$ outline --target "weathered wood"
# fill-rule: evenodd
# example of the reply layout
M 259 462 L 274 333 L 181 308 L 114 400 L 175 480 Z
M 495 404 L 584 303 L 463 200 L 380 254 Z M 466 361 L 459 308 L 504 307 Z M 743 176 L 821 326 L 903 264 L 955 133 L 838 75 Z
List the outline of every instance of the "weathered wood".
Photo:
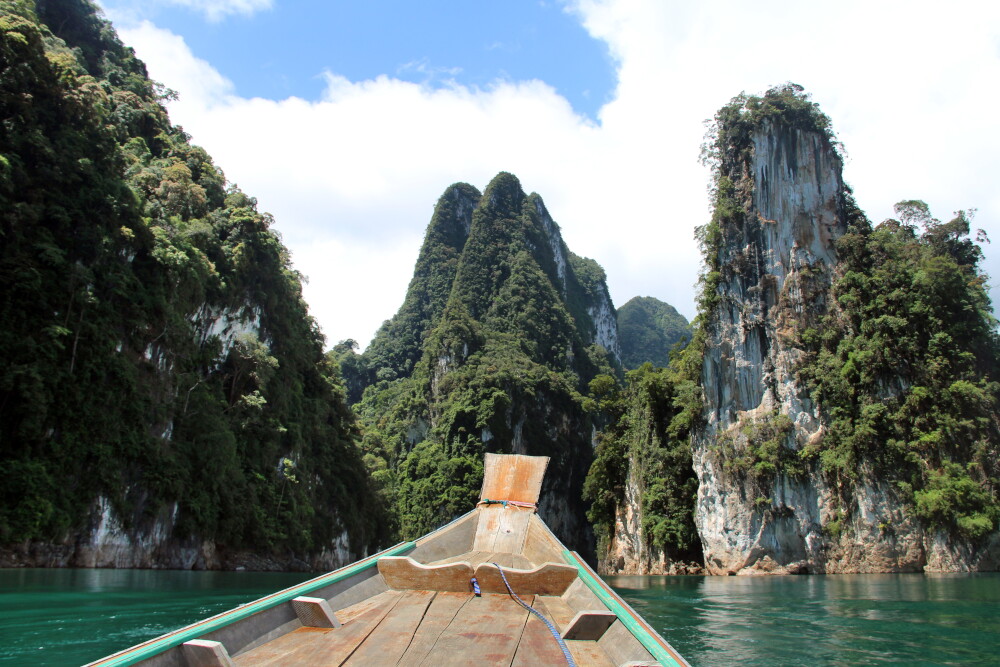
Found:
M 333 629 L 303 627 L 233 659 L 237 667 L 274 667 L 293 664 L 312 665 L 339 665 L 355 651 L 399 601 L 403 597 L 403 593 L 389 592 L 378 596 L 377 604 L 360 604 L 355 606 L 362 611 L 348 620 L 341 614 L 344 619 L 342 627 Z
M 621 667 L 612 661 L 596 642 L 576 640 L 566 640 L 565 642 L 579 667 Z
M 577 613 L 562 634 L 564 639 L 588 640 L 593 641 L 599 640 L 617 618 L 616 614 L 605 609 L 584 610 Z
M 620 620 L 614 622 L 608 629 L 597 643 L 617 665 L 635 661 L 640 662 L 655 662 L 652 655 L 634 637 Z
M 420 664 L 433 648 L 439 637 L 451 623 L 459 611 L 469 600 L 473 599 L 472 594 L 442 592 L 436 594 L 417 629 L 406 651 L 397 664 L 401 667 L 414 667 Z
M 487 665 L 509 665 L 513 658 L 528 615 L 527 611 L 507 595 L 492 595 L 486 594 L 481 597 L 474 597 L 466 603 L 438 639 L 430 652 L 420 664 L 429 667 L 445 667 L 477 663 Z M 525 601 L 530 604 L 533 599 L 530 595 Z
M 534 563 L 553 562 L 563 562 L 562 552 L 565 548 L 555 537 L 537 514 L 533 514 L 530 519 L 524 545 L 522 549 L 523 556 Z
M 474 567 L 481 563 L 490 562 L 497 562 L 506 567 L 512 567 L 520 569 L 532 569 L 537 565 L 519 554 L 476 551 L 471 551 L 456 556 L 431 563 L 435 565 L 454 562 L 467 562 Z
M 459 562 L 465 562 L 474 567 L 480 563 L 490 560 L 493 555 L 493 552 L 481 551 L 470 551 L 452 557 L 429 563 L 435 565 Z
M 545 470 L 549 461 L 549 457 L 538 457 L 519 455 L 488 454 L 484 458 L 484 478 L 480 499 L 507 500 L 530 503 L 537 503 Z
M 562 599 L 572 608 L 576 611 L 585 609 L 608 608 L 587 586 L 579 577 L 569 587 Z
M 183 644 L 183 653 L 189 667 L 233 667 L 233 663 L 224 645 L 220 642 L 196 639 L 188 641 Z
M 285 664 L 288 655 L 305 646 L 313 646 L 322 641 L 326 635 L 340 631 L 340 629 L 302 627 L 294 631 L 286 634 L 258 647 L 234 657 L 233 661 L 236 667 L 278 667 Z
M 399 601 L 358 648 L 343 664 L 351 666 L 372 665 L 393 665 L 404 655 L 424 617 L 430 603 L 435 598 L 435 593 L 427 591 L 407 591 Z
M 407 554 L 419 562 L 426 563 L 434 562 L 454 555 L 472 550 L 474 538 L 480 517 L 478 511 L 474 509 L 472 511 L 441 528 L 417 540 L 415 549 Z
M 571 566 L 554 563 L 546 563 L 530 570 L 523 570 L 511 568 L 503 568 L 503 573 L 513 592 L 522 597 L 527 594 L 548 595 L 561 595 L 577 577 L 577 570 Z M 492 563 L 482 563 L 475 568 L 475 575 L 483 593 L 507 593 L 508 590 L 498 569 Z
M 546 625 L 538 618 L 530 613 L 523 631 L 511 667 L 535 667 L 541 665 L 561 665 L 566 663 L 565 657 L 556 640 Z
M 400 597 L 401 592 L 388 590 L 349 606 L 341 609 L 335 613 L 342 624 L 346 624 L 370 610 L 377 607 L 381 608 L 388 604 L 392 604 Z
M 396 590 L 417 590 L 463 592 L 472 591 L 471 578 L 475 575 L 472 566 L 466 562 L 452 563 L 436 565 L 424 565 L 415 561 L 408 557 L 392 557 L 379 560 L 378 569 L 389 587 Z
M 302 625 L 308 627 L 331 628 L 341 627 L 341 624 L 334 614 L 327 600 L 320 598 L 301 596 L 290 601 Z
M 532 510 L 514 507 L 505 507 L 501 505 L 493 505 L 480 508 L 481 519 L 473 542 L 473 550 L 490 553 L 494 552 L 521 553 L 524 547 L 529 521 L 533 514 Z
M 536 600 L 536 608 L 552 621 L 560 632 L 566 628 L 578 611 L 572 608 L 564 602 L 562 598 L 558 596 L 539 596 Z

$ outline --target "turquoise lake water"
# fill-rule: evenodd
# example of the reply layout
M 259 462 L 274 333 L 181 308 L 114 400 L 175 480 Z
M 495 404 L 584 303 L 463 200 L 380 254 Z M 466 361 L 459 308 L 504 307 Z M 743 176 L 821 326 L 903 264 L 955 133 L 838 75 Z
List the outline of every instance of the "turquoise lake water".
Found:
M 608 581 L 696 667 L 720 665 L 1000 665 L 1000 574 L 954 575 L 847 575 L 776 577 L 608 577 Z M 0 665 L 80 665 L 184 625 L 253 600 L 311 577 L 299 574 L 123 570 L 0 570 Z

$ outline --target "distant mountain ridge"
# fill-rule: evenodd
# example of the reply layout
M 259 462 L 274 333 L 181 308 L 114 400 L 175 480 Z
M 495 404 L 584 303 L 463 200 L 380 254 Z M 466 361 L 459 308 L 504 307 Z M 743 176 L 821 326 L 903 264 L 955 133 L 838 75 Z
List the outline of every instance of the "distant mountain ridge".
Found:
M 634 297 L 617 309 L 617 321 L 622 352 L 622 364 L 629 369 L 635 369 L 647 362 L 659 367 L 666 366 L 669 362 L 669 354 L 676 344 L 685 342 L 691 338 L 692 330 L 686 318 L 671 305 L 652 297 Z

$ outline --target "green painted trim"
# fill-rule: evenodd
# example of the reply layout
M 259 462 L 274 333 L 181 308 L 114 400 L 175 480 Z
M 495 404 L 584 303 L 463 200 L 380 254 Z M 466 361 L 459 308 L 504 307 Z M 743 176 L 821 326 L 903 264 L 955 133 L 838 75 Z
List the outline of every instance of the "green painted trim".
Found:
M 638 614 L 623 600 L 574 552 L 565 550 L 561 553 L 566 561 L 577 568 L 579 576 L 592 592 L 612 611 L 631 633 L 663 667 L 688 667 L 688 663 Z
M 186 642 L 287 602 L 295 598 L 351 577 L 376 565 L 379 558 L 383 556 L 393 556 L 412 550 L 415 546 L 415 542 L 404 542 L 355 563 L 210 618 L 180 629 L 95 662 L 86 667 L 122 667 L 138 663 Z

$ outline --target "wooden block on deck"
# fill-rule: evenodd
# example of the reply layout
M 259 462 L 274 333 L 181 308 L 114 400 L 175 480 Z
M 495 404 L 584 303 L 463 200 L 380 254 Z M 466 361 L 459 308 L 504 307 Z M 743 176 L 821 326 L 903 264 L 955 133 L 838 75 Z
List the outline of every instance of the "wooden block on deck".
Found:
M 182 644 L 182 651 L 189 667 L 233 667 L 233 663 L 224 645 L 218 641 L 200 640 L 191 640 Z
M 530 570 L 503 568 L 504 574 L 514 593 L 520 596 L 529 595 L 544 595 L 555 596 L 562 595 L 578 575 L 577 568 L 568 565 L 549 562 Z M 508 593 L 507 589 L 497 567 L 491 563 L 482 563 L 475 568 L 475 574 L 483 593 Z
M 562 634 L 564 639 L 586 640 L 595 641 L 600 639 L 617 618 L 616 614 L 607 610 L 583 610 L 576 614 Z
M 545 471 L 550 457 L 541 457 L 518 455 L 503 455 L 486 453 L 484 464 L 484 479 L 480 499 L 507 500 L 530 503 L 537 503 Z
M 292 605 L 299 619 L 303 626 L 325 628 L 337 628 L 341 626 L 327 600 L 319 598 L 300 596 L 292 600 Z
M 378 562 L 378 569 L 389 587 L 396 590 L 418 590 L 460 592 L 468 592 L 472 591 L 471 578 L 475 575 L 472 566 L 466 562 L 451 563 L 438 565 L 424 565 L 415 561 L 409 557 L 381 557 Z

